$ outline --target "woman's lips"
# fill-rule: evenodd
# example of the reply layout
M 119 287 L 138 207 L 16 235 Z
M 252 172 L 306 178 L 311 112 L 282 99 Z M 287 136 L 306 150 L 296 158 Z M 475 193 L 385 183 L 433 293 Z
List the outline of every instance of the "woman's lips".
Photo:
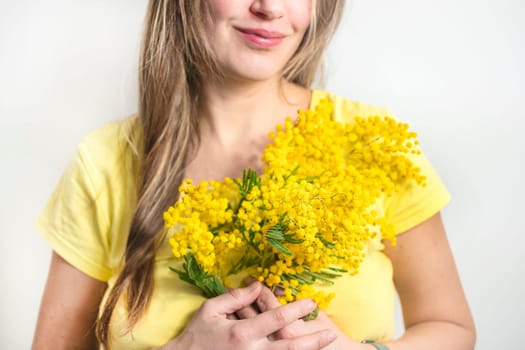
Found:
M 234 27 L 241 35 L 245 39 L 250 43 L 255 46 L 261 48 L 271 48 L 276 46 L 280 44 L 285 37 L 283 33 L 275 31 L 269 31 L 264 29 L 258 28 L 246 28 Z

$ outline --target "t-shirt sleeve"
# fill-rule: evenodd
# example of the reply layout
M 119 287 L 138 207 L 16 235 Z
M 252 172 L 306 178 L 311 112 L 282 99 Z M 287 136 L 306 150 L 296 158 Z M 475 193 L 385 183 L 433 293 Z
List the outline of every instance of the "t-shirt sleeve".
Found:
M 100 194 L 100 190 L 93 180 L 96 176 L 92 173 L 96 170 L 90 157 L 89 147 L 87 143 L 83 142 L 79 146 L 75 156 L 69 164 L 39 217 L 36 224 L 39 230 L 48 241 L 55 252 L 79 270 L 96 279 L 107 282 L 111 275 L 111 270 L 108 266 L 109 238 L 108 220 L 98 204 Z
M 385 214 L 388 221 L 394 225 L 395 233 L 400 234 L 416 226 L 440 211 L 450 201 L 451 197 L 449 192 L 443 183 L 435 170 L 423 153 L 416 155 L 408 155 L 414 165 L 420 169 L 422 174 L 426 177 L 426 186 L 417 185 L 414 181 L 408 181 L 401 186 L 400 190 L 390 197 L 385 199 Z

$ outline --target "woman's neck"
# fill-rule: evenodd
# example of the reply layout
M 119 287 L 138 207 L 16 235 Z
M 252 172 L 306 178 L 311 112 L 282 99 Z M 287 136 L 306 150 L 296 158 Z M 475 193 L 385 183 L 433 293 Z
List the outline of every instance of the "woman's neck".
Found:
M 202 137 L 212 137 L 226 147 L 238 145 L 240 140 L 245 140 L 265 134 L 274 128 L 276 124 L 283 122 L 286 116 L 295 116 L 297 109 L 308 107 L 310 98 L 309 90 L 281 80 L 274 79 L 269 81 L 251 83 L 229 82 L 217 82 L 209 83 L 204 86 L 199 113 L 200 128 Z

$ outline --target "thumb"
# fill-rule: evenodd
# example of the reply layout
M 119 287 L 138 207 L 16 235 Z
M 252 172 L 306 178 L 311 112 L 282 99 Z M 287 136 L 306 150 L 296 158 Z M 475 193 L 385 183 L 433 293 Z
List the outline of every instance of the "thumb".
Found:
M 225 294 L 221 295 L 210 300 L 210 303 L 213 303 L 214 311 L 219 314 L 224 315 L 231 314 L 251 304 L 256 300 L 260 293 L 262 289 L 262 284 L 259 282 L 255 282 L 244 288 L 232 289 L 228 290 Z

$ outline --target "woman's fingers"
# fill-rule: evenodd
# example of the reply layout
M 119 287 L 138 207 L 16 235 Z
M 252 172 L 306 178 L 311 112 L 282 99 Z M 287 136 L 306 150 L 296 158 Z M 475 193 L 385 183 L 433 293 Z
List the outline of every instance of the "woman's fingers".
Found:
M 281 304 L 272 291 L 267 287 L 263 286 L 261 291 L 259 295 L 256 300 L 256 305 L 251 305 L 240 310 L 236 313 L 239 318 L 242 319 L 252 318 L 263 312 L 280 307 Z M 247 278 L 246 281 L 250 285 L 256 281 L 252 278 Z
M 230 290 L 226 293 L 208 300 L 203 304 L 202 308 L 205 309 L 205 313 L 208 314 L 213 313 L 227 316 L 228 314 L 232 314 L 252 304 L 259 295 L 263 286 L 258 281 L 245 288 L 242 288 Z
M 181 348 L 215 348 L 220 349 L 243 348 L 262 348 L 282 350 L 297 349 L 322 349 L 336 338 L 334 332 L 325 328 L 313 329 L 311 333 L 300 333 L 295 337 L 287 339 L 273 340 L 272 335 L 295 322 L 303 322 L 299 320 L 317 307 L 311 299 L 305 299 L 281 306 L 259 313 L 255 317 L 241 320 L 236 319 L 235 313 L 258 311 L 256 306 L 252 311 L 248 308 L 264 291 L 268 299 L 261 298 L 273 306 L 275 301 L 270 298 L 271 292 L 262 286 L 258 281 L 245 288 L 230 290 L 226 294 L 207 300 L 195 315 L 182 334 L 176 339 L 176 343 L 181 345 Z
M 256 306 L 252 304 L 252 305 L 243 308 L 239 310 L 235 313 L 239 320 L 240 319 L 248 319 L 256 317 L 259 313 L 260 313 Z
M 324 330 L 315 333 L 303 336 L 293 339 L 285 339 L 271 342 L 271 349 L 284 350 L 296 349 L 313 350 L 317 350 L 321 349 L 325 347 L 331 343 L 337 338 L 337 334 L 332 330 Z
M 239 318 L 242 319 L 254 318 L 261 313 L 281 307 L 282 305 L 271 290 L 264 285 L 256 301 L 257 307 L 251 306 L 244 308 L 236 313 Z M 280 329 L 268 337 L 271 339 L 289 339 L 306 334 L 313 333 L 325 328 L 314 320 L 305 322 L 301 319 L 294 320 L 295 321 Z M 319 311 L 319 316 L 322 317 L 322 312 Z
M 257 298 L 256 302 L 258 307 L 261 312 L 264 312 L 273 309 L 277 308 L 282 305 L 281 304 L 276 297 L 272 291 L 268 288 L 263 288 Z
M 237 330 L 249 338 L 260 338 L 265 337 L 285 327 L 310 313 L 316 308 L 316 304 L 311 299 L 306 299 L 278 307 L 260 314 L 253 318 L 245 320 L 237 325 L 238 329 Z
M 287 326 L 282 328 L 273 335 L 272 338 L 283 339 L 289 339 L 306 334 L 312 333 L 320 330 L 321 329 L 327 329 L 332 325 L 327 316 L 322 311 L 318 310 L 318 315 L 317 319 L 308 321 L 306 322 L 301 319 L 299 319 Z M 256 301 L 259 311 L 264 312 L 280 307 L 280 303 L 273 293 L 267 287 L 262 289 Z
M 281 306 L 281 304 L 278 300 L 275 295 L 271 290 L 267 288 L 263 288 L 256 301 L 258 308 L 261 312 L 265 312 L 270 310 L 275 309 Z M 297 335 L 302 333 L 298 331 L 304 322 L 299 319 L 287 326 L 279 330 L 270 336 L 270 339 L 276 339 L 293 338 Z M 319 329 L 315 329 L 312 331 L 316 331 Z M 301 334 L 305 334 L 305 332 Z

